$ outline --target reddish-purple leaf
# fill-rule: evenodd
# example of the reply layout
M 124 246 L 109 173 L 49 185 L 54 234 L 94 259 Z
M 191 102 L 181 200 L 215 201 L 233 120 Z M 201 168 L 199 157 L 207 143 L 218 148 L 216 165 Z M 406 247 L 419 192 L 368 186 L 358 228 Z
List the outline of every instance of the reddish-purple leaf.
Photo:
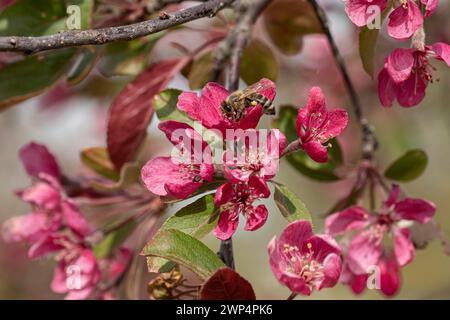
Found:
M 29 176 L 34 177 L 38 177 L 39 173 L 44 173 L 52 176 L 58 179 L 60 178 L 60 171 L 59 167 L 55 158 L 44 145 L 39 144 L 32 142 L 22 147 L 19 151 L 19 156 L 26 171 Z
M 162 90 L 179 70 L 188 62 L 186 58 L 180 58 L 178 59 L 163 60 L 152 65 L 120 92 L 111 105 L 107 130 L 107 146 L 110 157 L 116 168 L 119 169 L 127 162 L 132 160 L 141 144 L 145 138 L 148 125 L 152 118 L 154 111 L 152 105 L 153 97 Z
M 203 285 L 200 294 L 200 298 L 203 300 L 257 300 L 253 289 L 250 283 L 230 268 L 221 268 L 212 275 Z

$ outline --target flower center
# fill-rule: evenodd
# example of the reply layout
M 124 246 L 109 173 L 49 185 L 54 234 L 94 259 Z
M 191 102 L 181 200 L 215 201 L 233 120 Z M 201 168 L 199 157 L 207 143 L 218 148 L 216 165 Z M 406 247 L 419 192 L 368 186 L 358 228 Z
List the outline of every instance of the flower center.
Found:
M 323 280 L 324 276 L 324 269 L 322 263 L 321 263 L 314 259 L 314 252 L 312 247 L 312 243 L 307 242 L 308 253 L 302 254 L 297 246 L 293 246 L 289 244 L 285 243 L 283 248 L 283 252 L 288 262 L 287 271 L 296 274 L 300 277 L 303 278 L 306 283 L 311 289 Z

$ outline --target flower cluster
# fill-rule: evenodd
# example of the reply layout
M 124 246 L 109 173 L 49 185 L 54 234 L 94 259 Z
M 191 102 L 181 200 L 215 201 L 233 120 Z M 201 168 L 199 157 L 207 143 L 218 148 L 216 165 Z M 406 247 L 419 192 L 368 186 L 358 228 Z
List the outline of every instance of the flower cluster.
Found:
M 439 0 L 397 0 L 397 5 L 388 16 L 388 34 L 395 39 L 402 40 L 413 38 L 412 43 L 412 48 L 407 49 L 401 48 L 395 49 L 385 60 L 384 66 L 378 76 L 378 91 L 381 104 L 386 107 L 391 107 L 394 100 L 404 107 L 411 107 L 419 104 L 424 98 L 427 85 L 433 82 L 433 73 L 435 69 L 430 63 L 430 59 L 435 59 L 443 61 L 450 67 L 450 45 L 440 42 L 430 45 L 425 45 L 425 36 L 423 28 L 424 20 L 434 13 L 439 4 Z M 366 26 L 374 18 L 372 9 L 376 7 L 379 14 L 387 10 L 391 10 L 387 0 L 346 0 L 346 12 L 353 23 L 360 27 Z
M 388 34 L 393 38 L 401 40 L 411 38 L 416 30 L 422 26 L 424 22 L 424 17 L 427 18 L 433 14 L 437 8 L 439 0 L 420 0 L 420 3 L 425 6 L 425 14 L 423 15 L 419 6 L 419 0 L 399 0 L 395 2 L 399 5 L 391 11 L 388 16 Z M 360 27 L 366 26 L 368 24 L 375 18 L 373 8 L 378 8 L 378 13 L 380 14 L 385 10 L 391 10 L 388 6 L 389 0 L 346 0 L 346 13 L 354 24 Z
M 415 251 L 411 238 L 410 231 L 413 222 L 424 224 L 430 221 L 435 214 L 436 208 L 434 204 L 426 200 L 409 198 L 400 199 L 400 190 L 399 186 L 393 186 L 389 196 L 378 211 L 372 213 L 360 206 L 353 206 L 329 216 L 326 220 L 326 233 L 335 236 L 345 235 L 350 237 L 350 241 L 346 250 L 345 263 L 342 279 L 344 283 L 350 285 L 355 293 L 359 293 L 364 290 L 369 275 L 376 269 L 379 273 L 379 283 L 381 291 L 388 296 L 395 295 L 400 285 L 400 268 L 408 264 L 414 259 Z
M 67 293 L 66 299 L 86 299 L 96 293 L 99 297 L 104 297 L 111 292 L 97 292 L 97 287 L 102 277 L 108 274 L 108 279 L 111 280 L 123 271 L 130 256 L 130 250 L 122 248 L 113 261 L 100 261 L 96 258 L 92 248 L 85 239 L 95 230 L 86 219 L 75 202 L 65 195 L 61 182 L 61 174 L 56 160 L 46 147 L 35 143 L 30 143 L 21 149 L 20 156 L 28 175 L 35 180 L 32 186 L 18 192 L 21 199 L 31 205 L 33 211 L 29 214 L 11 218 L 3 224 L 2 231 L 4 239 L 8 242 L 24 242 L 30 246 L 28 256 L 32 259 L 38 259 L 53 254 L 58 262 L 51 285 L 52 290 L 57 293 Z
M 275 176 L 279 167 L 279 161 L 288 144 L 286 138 L 277 128 L 267 131 L 255 129 L 264 111 L 260 103 L 244 100 L 249 98 L 243 93 L 243 101 L 239 101 L 238 106 L 230 105 L 231 111 L 224 108 L 224 104 L 229 103 L 231 93 L 217 83 L 208 83 L 203 89 L 200 96 L 192 92 L 183 92 L 178 99 L 178 109 L 200 123 L 204 128 L 214 131 L 220 139 L 219 147 L 209 145 L 200 133 L 187 124 L 174 121 L 167 121 L 159 124 L 159 129 L 164 132 L 169 140 L 175 147 L 171 157 L 159 157 L 152 159 L 142 168 L 141 178 L 148 190 L 157 195 L 174 197 L 178 199 L 185 199 L 198 190 L 202 185 L 206 185 L 218 177 L 227 180 L 217 190 L 214 200 L 217 209 L 220 214 L 218 224 L 214 231 L 217 238 L 225 240 L 231 237 L 237 228 L 241 214 L 246 219 L 245 230 L 256 230 L 263 226 L 268 216 L 268 210 L 264 204 L 254 204 L 259 200 L 271 196 L 267 181 Z M 295 151 L 300 149 L 307 153 L 314 161 L 327 162 L 327 142 L 341 133 L 347 125 L 348 114 L 342 109 L 327 111 L 324 96 L 320 88 L 312 88 L 306 107 L 299 109 L 297 124 L 298 138 Z M 272 102 L 276 91 L 275 84 L 267 79 L 263 79 L 243 91 L 263 96 Z M 248 101 L 242 110 L 238 108 Z

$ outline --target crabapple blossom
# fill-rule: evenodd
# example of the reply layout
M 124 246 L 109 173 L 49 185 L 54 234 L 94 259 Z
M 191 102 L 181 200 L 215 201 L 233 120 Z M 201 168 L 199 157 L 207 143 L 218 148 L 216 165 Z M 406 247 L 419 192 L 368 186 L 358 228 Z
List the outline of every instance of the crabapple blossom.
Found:
M 283 231 L 279 239 L 273 238 L 268 246 L 268 250 L 270 258 L 270 264 L 272 271 L 280 283 L 288 287 L 292 292 L 305 295 L 310 295 L 314 290 L 318 290 L 335 286 L 339 279 L 341 272 L 341 249 L 335 240 L 330 235 L 315 235 L 312 231 L 312 227 L 310 221 L 296 221 L 288 225 Z
M 242 118 L 237 121 L 228 117 L 221 109 L 221 105 L 231 93 L 219 84 L 211 82 L 206 84 L 199 97 L 195 92 L 183 92 L 179 97 L 177 107 L 181 110 L 187 113 L 189 117 L 202 123 L 205 128 L 212 129 L 219 129 L 225 138 L 227 129 L 255 129 L 263 113 L 262 107 L 260 104 L 245 109 Z M 254 85 L 259 87 L 256 92 L 273 101 L 276 93 L 276 87 L 274 83 L 267 79 L 262 79 Z
M 388 34 L 392 37 L 399 40 L 408 39 L 412 37 L 415 31 L 419 29 L 424 24 L 424 18 L 416 0 L 397 0 L 398 6 L 392 10 L 388 17 Z M 367 26 L 372 15 L 371 7 L 376 6 L 378 7 L 380 13 L 386 9 L 388 5 L 388 0 L 347 0 L 345 11 L 352 22 L 359 27 Z M 425 18 L 429 17 L 436 9 L 438 5 L 438 0 L 420 0 L 423 5 L 425 5 Z
M 301 143 L 301 147 L 311 158 L 317 162 L 326 162 L 328 159 L 328 154 L 327 147 L 323 145 L 333 138 L 341 134 L 348 124 L 348 115 L 346 111 L 342 109 L 333 109 L 328 112 L 325 101 L 325 97 L 322 91 L 319 87 L 314 87 L 310 89 L 309 96 L 306 106 L 298 110 L 298 114 L 296 122 L 296 128 L 299 139 Z
M 228 181 L 235 183 L 247 181 L 253 175 L 266 179 L 270 179 L 274 177 L 278 171 L 280 156 L 287 144 L 285 136 L 277 129 L 273 129 L 268 132 L 265 137 L 261 136 L 262 133 L 253 129 L 247 129 L 243 137 L 245 141 L 239 144 L 238 150 L 228 150 L 223 154 L 224 162 L 224 175 Z M 247 136 L 249 139 L 245 139 Z
M 214 198 L 215 207 L 219 209 L 220 213 L 218 224 L 214 230 L 214 235 L 221 240 L 229 239 L 233 234 L 237 228 L 239 221 L 239 216 L 242 214 L 246 219 L 245 230 L 252 231 L 256 230 L 263 226 L 267 219 L 268 215 L 268 211 L 265 205 L 261 204 L 255 207 L 253 202 L 261 198 L 268 198 L 271 193 L 264 179 L 259 178 L 255 176 L 251 176 L 247 182 L 231 183 L 229 182 L 222 185 L 218 188 Z
M 450 45 L 440 42 L 429 46 L 425 46 L 424 50 L 399 48 L 394 50 L 385 60 L 384 67 L 379 74 L 378 79 L 378 91 L 380 100 L 383 106 L 390 107 L 396 98 L 400 105 L 404 107 L 410 107 L 419 104 L 425 96 L 426 89 L 429 83 L 434 81 L 432 73 L 435 69 L 430 63 L 430 59 L 434 59 L 443 61 L 450 67 Z
M 186 124 L 175 121 L 167 121 L 159 124 L 159 129 L 165 133 L 168 138 L 183 155 L 182 157 L 157 157 L 147 162 L 143 167 L 141 171 L 141 179 L 148 190 L 157 195 L 162 196 L 170 195 L 181 199 L 185 198 L 194 192 L 206 181 L 211 182 L 214 172 L 209 146 L 203 141 L 201 137 L 193 128 Z M 177 141 L 175 133 L 180 133 L 183 137 L 182 141 Z M 195 147 L 196 142 L 200 144 L 201 152 Z
M 367 210 L 359 206 L 354 206 L 333 214 L 326 219 L 325 226 L 326 232 L 334 236 L 345 234 L 351 231 L 359 231 L 351 239 L 346 254 L 346 266 L 353 275 L 366 275 L 371 266 L 379 266 L 387 261 L 391 261 L 390 257 L 394 255 L 396 265 L 400 268 L 411 262 L 414 258 L 415 254 L 414 246 L 411 240 L 410 231 L 406 224 L 416 222 L 422 224 L 429 222 L 434 215 L 436 208 L 434 204 L 426 200 L 409 198 L 399 199 L 400 190 L 398 186 L 394 186 L 388 198 L 375 215 L 370 214 Z M 392 249 L 384 241 L 393 237 Z M 396 292 L 392 288 L 384 292 Z

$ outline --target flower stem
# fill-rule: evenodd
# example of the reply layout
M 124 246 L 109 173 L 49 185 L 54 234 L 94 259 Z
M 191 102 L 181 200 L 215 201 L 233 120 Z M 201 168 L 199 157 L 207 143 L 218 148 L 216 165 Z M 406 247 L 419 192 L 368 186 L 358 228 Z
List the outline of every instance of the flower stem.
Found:
M 222 261 L 230 268 L 234 270 L 235 268 L 233 249 L 232 237 L 229 238 L 229 239 L 221 241 L 219 252 L 218 254 Z
M 297 293 L 293 292 L 292 292 L 288 298 L 285 300 L 294 300 L 297 295 Z

